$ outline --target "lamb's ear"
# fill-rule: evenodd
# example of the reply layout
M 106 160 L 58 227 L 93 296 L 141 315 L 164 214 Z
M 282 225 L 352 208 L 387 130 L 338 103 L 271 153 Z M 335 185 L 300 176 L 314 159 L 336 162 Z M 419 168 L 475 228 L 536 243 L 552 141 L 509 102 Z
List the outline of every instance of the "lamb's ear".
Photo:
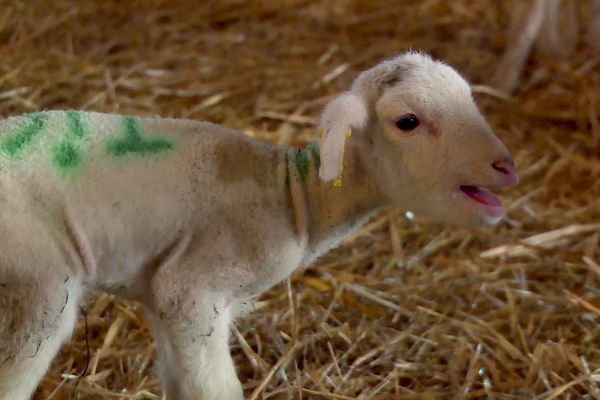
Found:
M 347 92 L 340 95 L 330 102 L 325 108 L 321 118 L 320 158 L 321 162 L 319 173 L 320 178 L 324 181 L 330 181 L 340 177 L 343 169 L 343 160 L 345 143 L 346 139 L 351 133 L 364 129 L 368 121 L 368 112 L 364 101 L 361 96 L 353 92 Z

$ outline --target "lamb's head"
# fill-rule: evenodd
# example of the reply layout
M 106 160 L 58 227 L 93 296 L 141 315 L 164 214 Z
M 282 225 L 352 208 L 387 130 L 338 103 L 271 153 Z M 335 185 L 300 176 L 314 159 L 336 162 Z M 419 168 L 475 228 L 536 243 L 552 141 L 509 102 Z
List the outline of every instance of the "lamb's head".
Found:
M 345 146 L 352 146 L 377 190 L 387 204 L 401 207 L 422 216 L 442 222 L 471 226 L 497 223 L 505 213 L 501 200 L 489 190 L 515 185 L 518 180 L 510 153 L 492 131 L 475 104 L 468 83 L 452 68 L 427 56 L 415 53 L 408 53 L 381 63 L 359 75 L 350 91 L 338 96 L 326 107 L 322 117 L 321 161 L 320 178 L 326 181 L 335 179 L 341 172 L 344 145 L 348 131 L 353 131 Z

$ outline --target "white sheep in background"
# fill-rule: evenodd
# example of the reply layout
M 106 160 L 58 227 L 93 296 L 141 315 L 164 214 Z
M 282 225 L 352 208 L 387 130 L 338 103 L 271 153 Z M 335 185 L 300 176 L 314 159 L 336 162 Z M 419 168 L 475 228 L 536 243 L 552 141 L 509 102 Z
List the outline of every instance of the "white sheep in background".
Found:
M 581 2 L 576 0 L 519 0 L 514 3 L 514 8 L 511 12 L 511 24 L 508 35 L 508 45 L 491 80 L 491 85 L 506 93 L 511 93 L 517 88 L 524 65 L 534 45 L 541 54 L 549 57 L 566 59 L 572 55 L 576 47 L 580 32 L 580 20 L 577 9 Z M 589 26 L 587 26 L 586 41 L 595 52 L 600 54 L 600 0 L 586 0 L 587 6 L 585 11 L 589 13 Z
M 470 226 L 495 224 L 505 213 L 500 199 L 487 190 L 514 185 L 517 180 L 510 153 L 491 130 L 472 99 L 470 87 L 453 69 L 422 54 L 408 53 L 383 62 L 360 74 L 349 91 L 336 97 L 324 108 L 321 141 L 300 151 L 262 144 L 231 129 L 216 125 L 182 120 L 137 118 L 94 113 L 51 111 L 10 118 L 0 122 L 0 360 L 0 398 L 7 400 L 28 399 L 75 324 L 78 305 L 87 290 L 98 288 L 141 302 L 157 340 L 158 369 L 169 400 L 242 399 L 242 391 L 228 350 L 229 324 L 246 303 L 341 242 L 382 206 L 391 205 L 440 221 Z

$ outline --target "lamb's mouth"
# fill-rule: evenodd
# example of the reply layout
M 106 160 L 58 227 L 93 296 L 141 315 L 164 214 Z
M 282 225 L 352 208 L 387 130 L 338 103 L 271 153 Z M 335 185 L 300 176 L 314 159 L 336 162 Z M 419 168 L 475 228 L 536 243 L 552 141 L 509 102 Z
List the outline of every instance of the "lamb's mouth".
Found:
M 476 203 L 481 208 L 486 209 L 489 213 L 494 214 L 504 214 L 504 207 L 502 202 L 498 196 L 480 186 L 468 185 L 461 185 L 460 190 L 468 199 Z

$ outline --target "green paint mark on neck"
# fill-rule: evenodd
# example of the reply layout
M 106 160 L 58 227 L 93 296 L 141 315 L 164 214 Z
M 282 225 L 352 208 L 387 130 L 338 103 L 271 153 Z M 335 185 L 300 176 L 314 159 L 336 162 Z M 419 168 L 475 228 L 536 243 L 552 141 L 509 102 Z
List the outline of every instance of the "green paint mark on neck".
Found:
M 305 182 L 308 176 L 310 165 L 309 153 L 305 150 L 300 150 L 297 154 L 295 159 L 296 163 L 296 167 L 299 174 L 301 181 Z
M 27 124 L 15 133 L 4 138 L 0 141 L 0 152 L 6 156 L 12 158 L 19 156 L 29 145 L 31 145 L 36 136 L 38 136 L 45 127 L 47 119 L 47 115 L 42 113 L 31 113 L 24 116 L 30 121 Z
M 313 170 L 317 173 L 320 166 L 320 147 L 318 141 L 309 144 L 303 149 L 299 150 L 291 148 L 287 148 L 285 151 L 286 173 L 286 186 L 290 183 L 289 169 L 291 166 L 295 166 L 301 181 L 305 183 L 309 176 L 311 170 Z
M 305 151 L 309 152 L 311 156 L 313 164 L 317 171 L 320 167 L 321 162 L 320 157 L 320 145 L 319 141 L 315 141 L 310 143 L 306 146 Z
M 167 151 L 173 149 L 173 143 L 169 140 L 164 138 L 150 139 L 146 139 L 141 136 L 139 127 L 139 123 L 137 119 L 132 117 L 123 117 L 124 131 L 126 137 L 113 140 L 109 143 L 107 149 L 110 154 L 117 156 L 123 156 L 129 154 L 148 155 L 155 154 Z

